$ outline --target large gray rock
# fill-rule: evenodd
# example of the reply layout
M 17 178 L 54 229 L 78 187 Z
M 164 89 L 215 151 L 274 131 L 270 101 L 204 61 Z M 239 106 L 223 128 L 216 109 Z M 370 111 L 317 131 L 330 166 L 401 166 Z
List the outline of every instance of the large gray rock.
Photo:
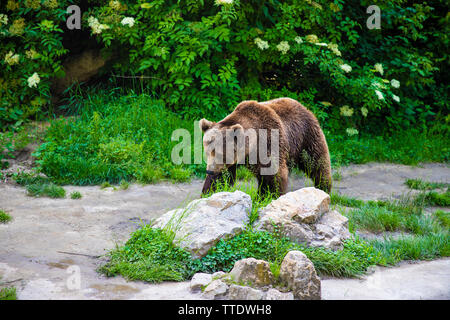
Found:
M 192 253 L 194 257 L 199 258 L 205 256 L 209 249 L 215 245 L 220 239 L 231 237 L 241 232 L 249 220 L 252 204 L 250 196 L 243 192 L 239 191 L 233 192 L 220 192 L 215 194 L 208 198 L 200 199 L 192 201 L 184 208 L 173 210 L 166 213 L 155 221 L 154 228 L 166 228 L 175 232 L 175 236 L 174 240 L 177 245 Z
M 295 242 L 317 247 L 325 247 L 331 249 L 338 249 L 342 247 L 342 241 L 350 237 L 348 229 L 348 219 L 339 214 L 337 211 L 329 211 L 330 197 L 323 191 L 313 187 L 309 187 L 290 192 L 273 201 L 265 207 L 259 210 L 259 219 L 256 223 L 256 229 L 261 230 L 274 231 L 274 226 L 278 228 L 282 234 Z
M 230 300 L 259 300 L 263 299 L 264 295 L 264 291 L 260 290 L 246 286 L 244 286 L 232 284 L 229 288 L 228 294 L 227 298 Z
M 229 273 L 231 277 L 232 281 L 241 284 L 254 286 L 261 287 L 270 285 L 274 279 L 272 272 L 270 270 L 270 266 L 268 262 L 263 260 L 258 260 L 254 258 L 247 258 L 235 262 L 233 269 Z
M 280 269 L 280 279 L 284 285 L 286 285 L 289 290 L 292 291 L 295 299 L 304 300 L 321 300 L 321 285 L 320 278 L 318 277 L 313 264 L 306 256 L 306 255 L 299 251 L 289 251 L 283 259 Z

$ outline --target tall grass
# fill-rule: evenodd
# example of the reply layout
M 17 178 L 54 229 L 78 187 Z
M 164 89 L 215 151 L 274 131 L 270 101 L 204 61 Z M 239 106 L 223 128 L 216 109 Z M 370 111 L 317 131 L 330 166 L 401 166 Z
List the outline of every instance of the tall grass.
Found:
M 58 119 L 52 122 L 46 136 L 46 141 L 35 154 L 42 171 L 54 181 L 63 184 L 98 184 L 105 181 L 112 183 L 117 183 L 123 180 L 129 181 L 135 179 L 147 183 L 156 182 L 165 178 L 171 178 L 178 181 L 183 181 L 189 178 L 192 172 L 191 167 L 181 167 L 174 165 L 170 157 L 172 148 L 177 143 L 170 140 L 174 129 L 185 128 L 192 133 L 193 129 L 193 122 L 184 120 L 167 110 L 162 103 L 145 94 L 138 96 L 129 96 L 103 101 L 99 96 L 94 96 L 80 107 L 76 117 L 65 119 Z

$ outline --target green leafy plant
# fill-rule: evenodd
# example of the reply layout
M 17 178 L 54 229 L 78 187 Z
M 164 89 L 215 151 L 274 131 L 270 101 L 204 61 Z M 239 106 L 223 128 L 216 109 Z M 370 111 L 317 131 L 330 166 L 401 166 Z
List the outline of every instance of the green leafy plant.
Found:
M 12 217 L 7 213 L 3 210 L 0 210 L 0 223 L 6 223 L 11 221 L 12 219 Z
M 82 198 L 82 194 L 80 192 L 76 191 L 75 191 L 70 194 L 70 198 L 75 200 L 76 199 L 80 199 Z
M 62 58 L 68 51 L 63 45 L 63 30 L 59 25 L 65 22 L 68 2 L 64 0 L 28 1 L 19 1 L 10 0 L 3 2 L 0 6 L 1 17 L 0 28 L 0 38 L 2 45 L 0 52 L 0 64 L 2 65 L 0 73 L 0 123 L 2 127 L 17 127 L 27 118 L 34 115 L 42 116 L 44 108 L 50 104 L 51 95 L 50 90 L 51 78 L 65 75 L 62 66 Z

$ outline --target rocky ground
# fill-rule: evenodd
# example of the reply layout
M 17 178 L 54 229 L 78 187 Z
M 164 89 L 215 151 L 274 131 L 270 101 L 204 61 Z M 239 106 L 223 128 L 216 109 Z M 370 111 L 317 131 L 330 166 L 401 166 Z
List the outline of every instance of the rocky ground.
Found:
M 17 287 L 18 299 L 199 299 L 201 295 L 189 293 L 189 282 L 154 284 L 139 282 L 127 282 L 122 277 L 107 278 L 94 271 L 104 260 L 103 255 L 117 244 L 123 243 L 138 226 L 157 218 L 167 211 L 184 205 L 189 201 L 199 197 L 203 181 L 195 180 L 189 183 L 179 184 L 164 183 L 144 186 L 133 184 L 126 190 L 101 189 L 97 186 L 80 187 L 66 186 L 67 194 L 78 190 L 83 196 L 80 200 L 64 199 L 34 198 L 26 196 L 25 189 L 10 182 L 0 183 L 0 207 L 14 218 L 9 224 L 0 224 L 0 284 Z M 404 263 L 394 268 L 377 267 L 373 273 L 362 279 L 322 279 L 322 299 L 450 299 L 450 258 L 428 262 Z M 401 196 L 409 191 L 403 182 L 409 178 L 420 178 L 427 181 L 450 182 L 450 168 L 443 164 L 427 164 L 417 167 L 389 164 L 372 163 L 364 165 L 353 165 L 339 169 L 343 179 L 335 183 L 336 190 L 342 194 L 364 199 L 382 199 Z M 293 178 L 290 185 L 293 190 L 305 186 L 305 179 Z M 73 283 L 74 275 L 80 273 L 80 289 Z

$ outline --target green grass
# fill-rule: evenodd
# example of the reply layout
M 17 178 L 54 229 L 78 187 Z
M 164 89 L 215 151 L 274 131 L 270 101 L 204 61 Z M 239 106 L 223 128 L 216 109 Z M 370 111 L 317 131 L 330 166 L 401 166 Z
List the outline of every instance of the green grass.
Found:
M 446 257 L 450 256 L 450 238 L 448 232 L 447 233 L 429 234 L 425 235 L 405 236 L 399 239 L 388 238 L 383 240 L 373 240 L 368 242 L 369 245 L 380 254 L 382 258 L 379 264 L 386 265 L 394 265 L 403 260 L 430 260 L 442 257 Z
M 450 184 L 446 183 L 438 182 L 427 182 L 420 179 L 406 179 L 405 183 L 410 189 L 423 190 L 427 190 L 440 189 L 449 188 Z
M 236 179 L 238 180 L 242 180 L 247 182 L 251 181 L 254 177 L 253 173 L 250 170 L 243 166 L 238 166 L 236 174 Z
M 12 219 L 12 218 L 9 214 L 2 210 L 0 210 L 0 223 L 7 223 L 11 221 Z
M 20 172 L 13 175 L 14 180 L 20 185 L 25 187 L 29 196 L 40 197 L 60 198 L 64 198 L 66 193 L 63 187 L 59 186 L 52 182 L 49 178 L 41 176 L 35 173 L 28 173 Z
M 82 194 L 80 192 L 76 191 L 75 191 L 70 194 L 70 198 L 75 200 L 76 199 L 80 199 L 82 198 Z
M 172 132 L 176 129 L 185 128 L 192 133 L 194 129 L 194 121 L 184 120 L 178 115 L 166 109 L 161 101 L 156 100 L 148 95 L 108 97 L 99 94 L 91 96 L 83 102 L 78 111 L 78 116 L 67 119 L 58 119 L 52 122 L 45 138 L 45 142 L 35 153 L 41 170 L 56 183 L 81 185 L 98 184 L 105 182 L 116 184 L 122 181 L 136 180 L 142 183 L 154 183 L 164 179 L 169 179 L 177 182 L 189 180 L 195 170 L 203 171 L 204 167 L 198 168 L 186 165 L 182 167 L 174 165 L 171 159 L 172 148 L 179 142 L 171 140 Z
M 0 290 L 0 300 L 17 300 L 16 292 L 16 288 L 12 287 L 7 287 Z
M 438 222 L 444 227 L 448 229 L 450 229 L 450 214 L 449 212 L 445 212 L 441 210 L 436 210 L 433 215 Z
M 430 127 L 427 131 L 419 131 L 414 129 L 404 130 L 378 136 L 363 135 L 350 138 L 347 136 L 334 135 L 326 132 L 327 143 L 329 147 L 332 164 L 337 165 L 346 165 L 351 163 L 360 164 L 371 162 L 386 162 L 399 163 L 409 165 L 416 165 L 422 162 L 448 162 L 450 159 L 450 149 L 448 145 L 449 138 L 449 130 L 436 130 Z
M 29 196 L 38 197 L 63 198 L 64 198 L 66 193 L 66 191 L 61 187 L 53 183 L 45 183 L 43 184 L 37 183 L 35 184 L 31 184 L 26 186 L 26 190 L 27 190 Z
M 427 193 L 422 194 L 418 197 L 418 201 L 423 201 L 426 205 L 433 206 L 439 206 L 446 207 L 450 206 L 450 191 L 448 190 L 444 193 L 440 193 L 433 191 L 431 191 Z
M 340 205 L 348 207 L 360 207 L 364 205 L 365 201 L 350 197 L 342 195 L 340 195 L 337 193 L 333 192 L 330 197 L 331 199 L 331 204 L 338 205 Z
M 126 190 L 128 189 L 130 184 L 126 181 L 122 180 L 119 186 L 121 190 Z
M 109 182 L 105 181 L 106 182 L 103 182 L 100 186 L 101 189 L 105 189 L 108 188 L 113 187 Z
M 132 234 L 130 238 L 123 247 L 118 247 L 109 254 L 110 261 L 98 269 L 98 271 L 108 276 L 113 276 L 119 274 L 130 280 L 141 280 L 149 282 L 174 281 L 181 281 L 188 278 L 192 275 L 192 270 L 191 263 L 192 259 L 190 254 L 184 250 L 173 245 L 173 234 L 165 230 L 153 229 L 149 226 L 145 226 Z
M 309 248 L 293 243 L 288 239 L 268 232 L 247 230 L 239 235 L 227 240 L 221 240 L 202 259 L 193 259 L 191 255 L 183 249 L 175 247 L 172 242 L 173 238 L 167 230 L 153 229 L 149 226 L 145 226 L 134 233 L 124 246 L 115 248 L 109 255 L 110 261 L 97 270 L 108 276 L 114 276 L 120 274 L 129 280 L 141 280 L 149 282 L 174 281 L 182 281 L 188 279 L 197 272 L 203 272 L 230 271 L 236 261 L 244 258 L 251 257 L 268 261 L 275 269 L 279 267 L 286 253 L 292 250 L 302 250 L 314 264 L 319 274 L 340 277 L 353 277 L 363 274 L 371 264 L 376 264 L 380 257 L 375 251 L 362 242 L 353 240 L 347 240 L 344 245 L 344 249 L 339 251 L 333 251 L 321 248 Z

